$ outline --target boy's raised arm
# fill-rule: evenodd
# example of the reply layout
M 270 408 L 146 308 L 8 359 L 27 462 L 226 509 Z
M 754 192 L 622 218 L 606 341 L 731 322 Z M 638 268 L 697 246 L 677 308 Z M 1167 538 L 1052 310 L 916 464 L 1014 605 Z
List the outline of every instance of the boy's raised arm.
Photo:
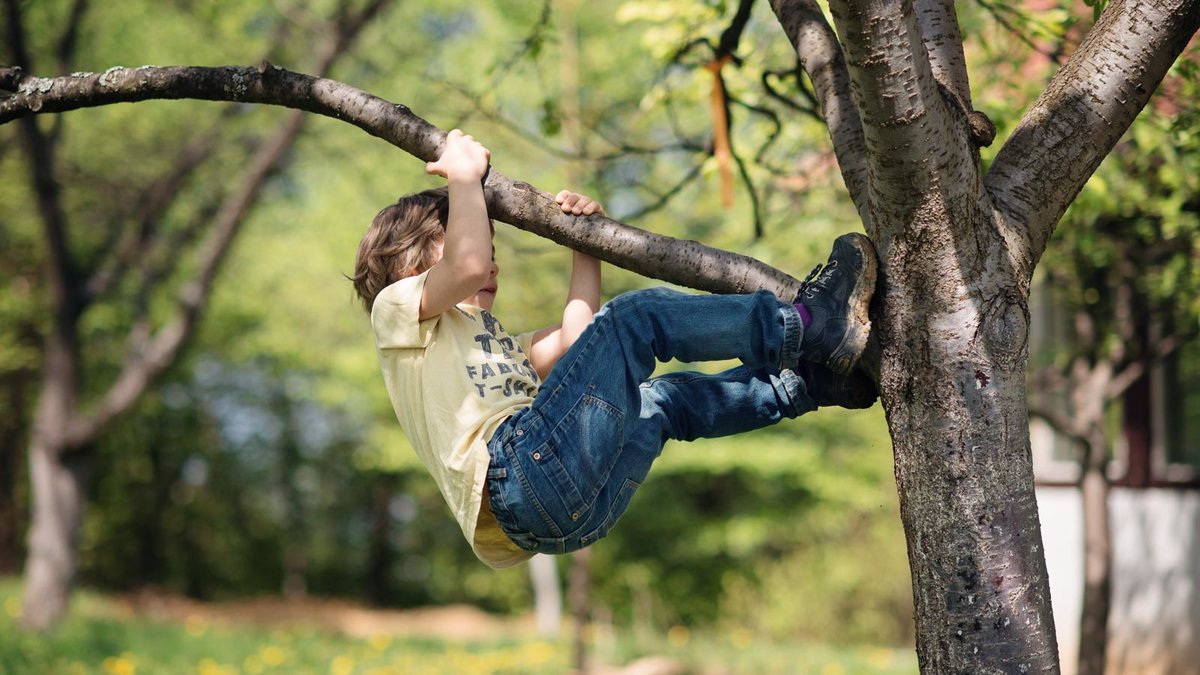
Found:
M 437 161 L 426 164 L 427 173 L 444 177 L 448 180 L 449 208 L 441 258 L 430 268 L 421 299 L 419 319 L 423 320 L 440 314 L 473 295 L 489 281 L 493 262 L 492 233 L 481 181 L 487 170 L 490 154 L 486 148 L 472 137 L 456 129 L 448 132 L 445 149 Z
M 577 339 L 590 322 L 600 306 L 600 262 L 596 258 L 574 250 L 571 278 L 561 323 L 541 329 L 534 334 L 531 348 L 530 361 L 541 378 L 545 378 L 558 360 Z M 603 214 L 603 209 L 599 203 L 583 195 L 563 190 L 555 198 L 564 212 L 579 215 Z

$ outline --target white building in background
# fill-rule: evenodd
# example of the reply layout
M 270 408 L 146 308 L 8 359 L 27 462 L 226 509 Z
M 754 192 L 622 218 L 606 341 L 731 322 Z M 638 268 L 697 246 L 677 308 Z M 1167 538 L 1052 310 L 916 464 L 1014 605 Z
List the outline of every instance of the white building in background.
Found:
M 1113 561 L 1112 602 L 1109 620 L 1108 675 L 1200 675 L 1200 345 L 1193 344 L 1129 391 L 1112 422 L 1116 444 L 1109 475 L 1113 487 L 1109 501 Z M 1083 538 L 1081 497 L 1075 485 L 1079 474 L 1069 443 L 1035 419 L 1032 425 L 1033 449 L 1038 486 L 1037 494 L 1063 673 L 1074 675 L 1077 665 L 1083 586 Z

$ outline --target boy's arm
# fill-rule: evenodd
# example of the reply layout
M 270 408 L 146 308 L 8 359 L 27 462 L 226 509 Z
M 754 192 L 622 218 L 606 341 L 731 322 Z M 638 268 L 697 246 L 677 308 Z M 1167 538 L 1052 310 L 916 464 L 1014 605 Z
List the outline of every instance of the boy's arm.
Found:
M 493 262 L 492 237 L 481 180 L 487 170 L 490 154 L 484 146 L 456 128 L 448 133 L 445 148 L 437 161 L 426 164 L 427 173 L 446 177 L 448 182 L 449 204 L 446 230 L 440 259 L 430 267 L 421 298 L 419 319 L 423 320 L 441 314 L 475 293 L 489 281 Z
M 600 307 L 600 261 L 576 250 L 573 254 L 572 273 L 566 302 L 561 323 L 544 328 L 533 334 L 530 356 L 531 363 L 542 379 L 546 377 L 557 361 L 578 338 Z M 562 191 L 555 197 L 563 211 L 577 215 L 604 214 L 600 204 L 583 195 Z

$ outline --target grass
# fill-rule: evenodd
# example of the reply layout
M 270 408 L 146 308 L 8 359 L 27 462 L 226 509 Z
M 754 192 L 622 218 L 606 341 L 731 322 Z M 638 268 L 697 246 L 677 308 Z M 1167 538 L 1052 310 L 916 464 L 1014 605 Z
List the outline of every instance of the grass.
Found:
M 210 621 L 196 615 L 179 620 L 158 620 L 137 615 L 115 599 L 87 591 L 76 592 L 70 616 L 56 631 L 45 635 L 29 634 L 15 629 L 20 610 L 20 587 L 17 581 L 0 579 L 0 675 L 43 673 L 125 675 L 150 674 L 229 675 L 269 673 L 349 675 L 419 674 L 424 675 L 522 674 L 535 675 L 569 672 L 571 653 L 568 641 L 544 641 L 533 637 L 466 642 L 398 635 L 361 639 L 311 628 L 266 626 Z M 916 672 L 915 655 L 909 650 L 770 644 L 759 641 L 747 630 L 723 634 L 695 633 L 677 626 L 664 635 L 636 640 L 622 636 L 597 642 L 594 652 L 602 660 L 626 663 L 647 655 L 665 656 L 683 665 L 686 673 L 857 675 L 910 675 Z

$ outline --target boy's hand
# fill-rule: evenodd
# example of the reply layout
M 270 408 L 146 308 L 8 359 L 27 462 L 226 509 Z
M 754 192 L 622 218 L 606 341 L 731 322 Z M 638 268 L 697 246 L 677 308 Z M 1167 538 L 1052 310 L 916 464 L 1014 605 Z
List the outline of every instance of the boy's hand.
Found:
M 584 195 L 565 190 L 563 190 L 555 196 L 555 200 L 560 206 L 563 212 L 575 215 L 592 215 L 598 213 L 604 216 L 604 211 L 601 205 L 596 201 Z
M 452 181 L 456 180 L 479 181 L 487 172 L 490 155 L 489 150 L 471 136 L 455 128 L 447 134 L 446 142 L 443 152 L 437 161 L 426 163 L 426 173 L 444 177 Z

